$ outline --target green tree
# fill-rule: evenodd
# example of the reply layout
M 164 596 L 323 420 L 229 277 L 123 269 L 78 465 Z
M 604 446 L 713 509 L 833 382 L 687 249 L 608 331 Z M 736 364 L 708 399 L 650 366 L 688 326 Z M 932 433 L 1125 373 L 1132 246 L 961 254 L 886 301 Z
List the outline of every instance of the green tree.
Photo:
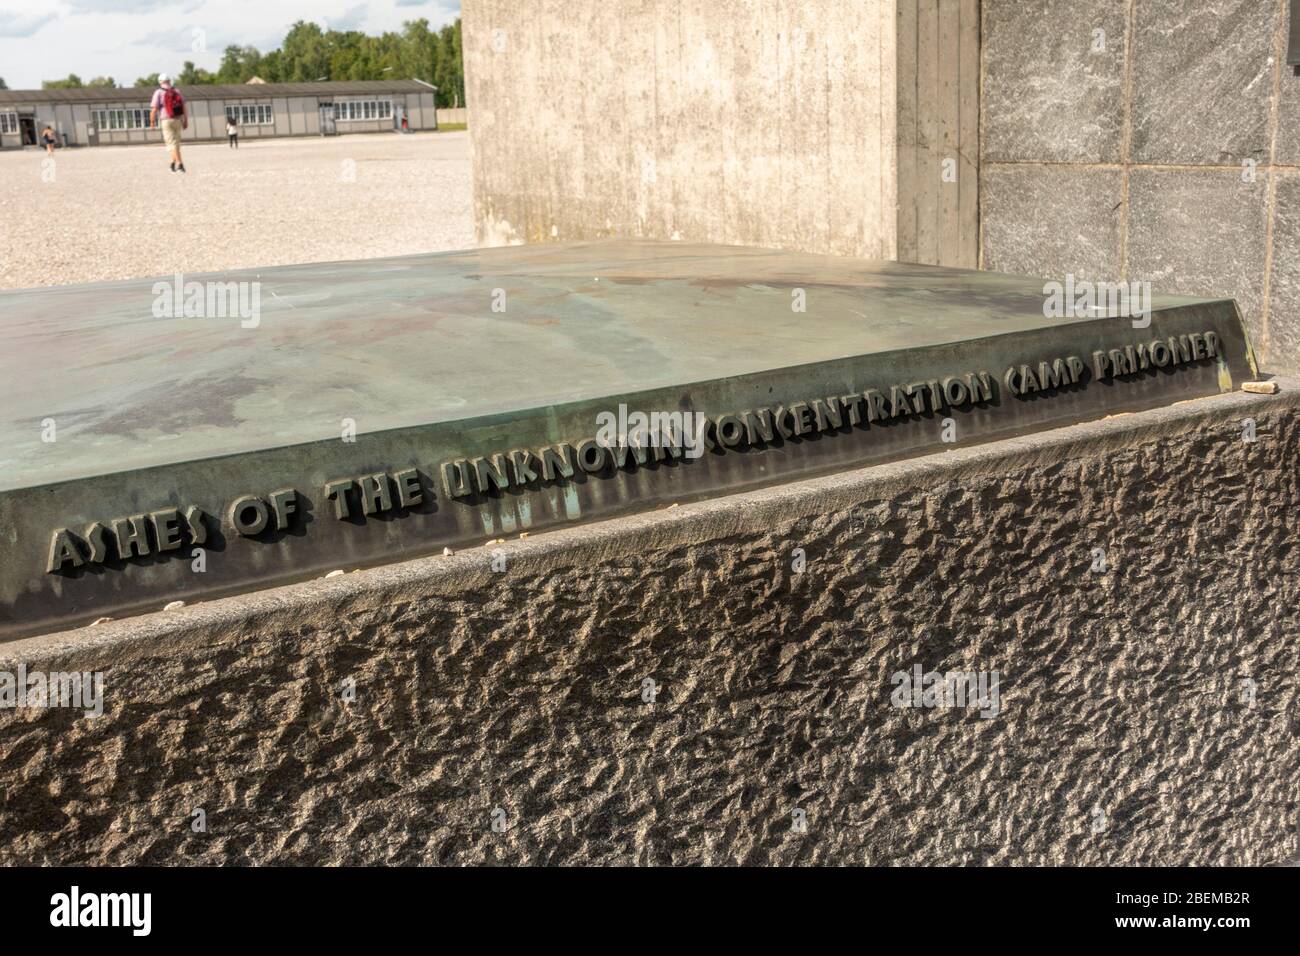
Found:
M 197 67 L 188 60 L 177 77 L 178 84 L 245 83 L 255 75 L 268 82 L 312 82 L 321 78 L 335 80 L 419 79 L 438 86 L 437 103 L 441 106 L 459 106 L 464 104 L 463 58 L 460 19 L 434 32 L 425 18 L 405 22 L 401 31 L 369 36 L 359 31 L 322 31 L 318 24 L 298 20 L 288 31 L 279 48 L 263 54 L 251 46 L 227 45 L 216 73 Z M 157 73 L 137 79 L 136 86 L 156 86 Z M 68 85 L 68 81 L 48 81 L 47 89 L 54 83 Z
M 438 35 L 438 48 L 436 74 L 433 83 L 439 87 L 438 98 L 439 105 L 457 107 L 464 104 L 464 85 L 461 22 L 459 17 L 454 23 L 443 28 Z
M 99 88 L 116 89 L 118 87 L 115 81 L 112 77 L 103 76 L 96 77 L 86 82 L 86 88 Z
M 285 70 L 283 63 L 283 56 L 279 50 L 273 50 L 262 56 L 263 71 L 258 75 L 267 82 L 284 82 Z
M 8 89 L 7 85 L 2 77 L 0 77 L 0 90 L 6 90 Z
M 255 47 L 231 45 L 225 48 L 220 66 L 217 72 L 217 82 L 229 84 L 242 84 L 256 76 L 266 79 L 262 74 L 264 70 L 262 56 Z
M 437 35 L 429 30 L 428 20 L 422 19 L 404 22 L 399 55 L 400 61 L 399 70 L 401 78 L 415 78 L 431 83 L 435 82 L 437 58 Z
M 186 86 L 212 84 L 218 82 L 216 75 L 205 69 L 197 67 L 192 61 L 185 61 L 181 70 L 176 79 L 177 85 Z
M 319 25 L 310 22 L 298 21 L 292 25 L 280 47 L 282 62 L 283 81 L 291 82 L 310 82 L 320 78 L 335 79 L 330 75 L 329 44 Z
M 331 31 L 322 37 L 323 48 L 326 53 L 327 61 L 321 72 L 313 73 L 311 80 L 325 75 L 331 80 L 351 80 L 367 78 L 368 45 L 372 39 L 357 31 L 338 32 Z
M 70 73 L 65 79 L 57 80 L 46 80 L 42 81 L 42 89 L 74 89 L 83 88 L 84 84 L 76 74 Z

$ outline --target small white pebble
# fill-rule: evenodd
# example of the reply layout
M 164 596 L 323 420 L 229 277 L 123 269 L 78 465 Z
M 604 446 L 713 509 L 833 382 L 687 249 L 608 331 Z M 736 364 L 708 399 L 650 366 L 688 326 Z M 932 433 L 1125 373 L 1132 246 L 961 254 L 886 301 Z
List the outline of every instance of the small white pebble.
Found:
M 325 575 L 325 578 L 331 578 L 344 575 L 345 573 L 342 569 L 337 569 L 329 572 Z
M 94 626 L 107 622 L 114 620 L 112 617 L 106 617 L 108 616 L 98 618 L 92 622 L 89 626 L 93 627 Z
M 1267 394 L 1274 394 L 1278 392 L 1278 384 L 1273 381 L 1252 381 L 1248 382 L 1243 382 L 1241 387 L 1243 391 L 1250 393 Z
M 522 532 L 519 534 L 519 538 L 521 539 L 529 537 L 530 532 Z
M 166 604 L 163 609 L 165 611 L 171 611 L 180 609 L 185 606 L 185 602 L 178 600 Z
M 449 556 L 454 555 L 455 552 L 449 547 L 444 547 L 443 552 L 442 552 L 444 556 Z

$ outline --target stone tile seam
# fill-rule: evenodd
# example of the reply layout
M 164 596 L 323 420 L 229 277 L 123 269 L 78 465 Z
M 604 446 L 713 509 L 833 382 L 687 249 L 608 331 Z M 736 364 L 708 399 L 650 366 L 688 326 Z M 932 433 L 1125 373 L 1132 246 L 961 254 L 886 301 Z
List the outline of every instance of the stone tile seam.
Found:
M 1028 436 L 973 445 L 943 453 L 869 466 L 709 500 L 538 533 L 538 537 L 496 545 L 513 561 L 527 561 L 526 573 L 535 574 L 659 550 L 694 546 L 740 534 L 760 532 L 812 516 L 838 511 L 923 488 L 938 489 L 964 479 L 1018 473 L 1035 466 L 1055 465 L 1228 422 L 1246 410 L 1260 416 L 1300 408 L 1300 379 L 1286 378 L 1280 394 L 1267 396 L 1236 392 L 1068 426 Z M 332 579 L 318 579 L 220 598 L 172 612 L 159 612 L 115 620 L 95 627 L 47 634 L 0 645 L 0 662 L 40 661 L 52 664 L 75 656 L 84 670 L 84 653 L 98 661 L 117 663 L 178 647 L 212 643 L 211 633 L 220 632 L 222 645 L 236 644 L 241 630 L 255 629 L 259 618 L 289 611 L 300 617 L 313 610 L 369 610 L 403 600 L 456 595 L 497 578 L 484 559 L 488 544 L 449 557 L 436 555 L 394 562 Z
M 983 270 L 987 268 L 985 252 L 985 224 L 983 192 L 979 179 L 982 169 L 984 144 L 987 144 L 986 101 L 985 89 L 986 71 L 984 52 L 986 31 L 985 18 L 987 11 L 987 5 L 981 0 L 979 4 L 978 26 L 979 34 L 977 40 L 979 52 L 978 75 L 978 103 L 977 132 L 978 140 L 976 172 L 977 177 L 976 190 L 976 229 L 977 245 L 976 268 Z
M 1124 50 L 1124 93 L 1121 150 L 1122 164 L 1118 258 L 1121 279 L 1127 279 L 1129 272 L 1130 182 L 1132 163 L 1133 91 L 1134 49 L 1137 40 L 1136 27 L 1136 0 L 1129 0 L 1126 16 L 1126 32 Z
M 1261 355 L 1266 357 L 1271 354 L 1271 283 L 1276 212 L 1276 176 L 1269 176 L 1266 203 L 1266 220 L 1263 286 L 1261 296 Z M 1285 51 L 1288 14 L 1287 8 L 1288 0 L 1277 0 L 1279 11 L 1274 39 L 1273 58 L 1273 82 L 1270 96 L 1268 120 L 1269 138 L 1269 168 L 1275 167 L 1281 104 L 1281 75 Z
M 1107 163 L 1064 162 L 1041 160 L 990 160 L 986 158 L 982 162 L 982 169 L 1002 167 L 1040 167 L 1073 170 L 1104 171 L 1122 172 L 1128 170 L 1138 170 L 1164 172 L 1212 172 L 1229 173 L 1239 177 L 1243 168 L 1240 164 L 1232 165 L 1199 164 Z M 1257 164 L 1257 170 L 1274 171 L 1283 175 L 1292 175 L 1300 173 L 1300 164 L 1270 163 Z

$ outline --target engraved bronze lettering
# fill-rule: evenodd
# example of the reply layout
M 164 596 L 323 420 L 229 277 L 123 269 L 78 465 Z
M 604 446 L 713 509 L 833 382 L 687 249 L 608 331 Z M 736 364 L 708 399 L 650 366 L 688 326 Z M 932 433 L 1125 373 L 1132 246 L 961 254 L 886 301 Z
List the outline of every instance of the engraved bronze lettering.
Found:
M 568 444 L 562 444 L 557 448 L 548 446 L 542 449 L 541 458 L 543 480 L 552 481 L 557 477 L 572 478 L 575 472 L 572 456 L 572 446 Z
M 52 539 L 46 571 L 50 573 L 63 570 L 65 565 L 70 563 L 72 567 L 80 567 L 84 562 L 75 539 L 67 529 L 61 528 L 54 532 Z
M 790 406 L 789 410 L 793 423 L 794 435 L 802 435 L 813 430 L 811 410 L 807 402 L 796 402 Z
M 100 522 L 96 522 L 87 527 L 84 533 L 84 538 L 90 549 L 88 559 L 91 564 L 103 564 L 108 558 L 108 543 L 107 538 L 110 530 Z
M 1059 357 L 1050 362 L 1046 361 L 1041 361 L 1038 366 L 1038 379 L 1040 386 L 1044 389 L 1058 389 L 1069 380 L 1064 360 Z
M 408 509 L 419 506 L 423 500 L 423 488 L 421 483 L 419 470 L 415 468 L 408 468 L 394 472 L 393 478 L 397 488 L 398 502 L 399 508 Z
M 325 488 L 326 498 L 334 502 L 336 518 L 341 520 L 347 518 L 351 512 L 347 496 L 347 492 L 352 489 L 355 483 L 352 479 L 337 479 L 326 483 Z M 444 464 L 444 473 L 448 467 Z
M 186 522 L 191 543 L 197 545 L 205 544 L 207 538 L 206 513 L 196 505 L 189 505 L 186 510 L 184 516 Z
M 721 444 L 729 449 L 737 447 L 743 442 L 745 435 L 745 424 L 736 415 L 723 415 L 718 420 L 716 427 L 718 438 Z
M 148 543 L 146 517 L 143 514 L 113 519 L 111 524 L 119 558 L 124 560 L 134 556 L 146 556 L 150 553 Z
M 989 373 L 985 371 L 967 374 L 966 379 L 967 389 L 971 396 L 971 400 L 976 403 L 993 401 L 993 380 Z
M 598 474 L 606 468 L 608 461 L 607 450 L 594 439 L 588 439 L 581 442 L 577 448 L 577 458 L 580 466 L 587 474 Z
M 271 508 L 275 518 L 275 529 L 283 532 L 289 528 L 291 516 L 298 511 L 298 494 L 296 490 L 291 488 L 287 488 L 274 491 L 268 496 Z
M 538 474 L 532 465 L 538 460 L 531 452 L 521 449 L 516 449 L 509 453 L 510 461 L 515 484 L 523 485 L 537 480 Z
M 257 495 L 245 495 L 233 501 L 228 510 L 228 523 L 239 534 L 245 536 L 254 536 L 262 532 L 267 526 L 270 520 L 270 511 L 265 501 Z
M 856 393 L 840 396 L 839 401 L 842 407 L 847 410 L 849 423 L 850 427 L 856 427 L 862 422 L 862 411 L 863 399 L 861 395 Z
M 174 508 L 151 512 L 149 518 L 152 525 L 156 546 L 159 553 L 178 549 L 182 544 L 181 519 L 179 511 Z
M 479 491 L 485 493 L 495 490 L 507 488 L 510 483 L 506 456 L 502 454 L 498 454 L 488 457 L 478 457 L 471 459 L 470 463 L 476 486 Z
M 459 459 L 454 461 L 442 463 L 441 472 L 444 491 L 448 498 L 468 497 L 473 492 L 468 465 L 465 459 Z
M 942 380 L 942 386 L 945 399 L 950 406 L 961 406 L 969 401 L 969 393 L 965 384 L 958 378 L 953 375 Z
M 756 411 L 744 411 L 743 416 L 747 431 L 747 440 L 750 445 L 756 445 L 760 443 L 771 444 L 774 439 L 774 426 L 770 409 L 763 408 Z
M 1100 350 L 1096 350 L 1092 353 L 1094 374 L 1094 379 L 1101 380 L 1110 377 L 1111 371 L 1110 361 L 1105 351 Z
M 392 499 L 389 478 L 386 472 L 380 472 L 375 474 L 361 476 L 356 479 L 357 491 L 363 514 L 367 516 L 386 512 L 392 509 Z

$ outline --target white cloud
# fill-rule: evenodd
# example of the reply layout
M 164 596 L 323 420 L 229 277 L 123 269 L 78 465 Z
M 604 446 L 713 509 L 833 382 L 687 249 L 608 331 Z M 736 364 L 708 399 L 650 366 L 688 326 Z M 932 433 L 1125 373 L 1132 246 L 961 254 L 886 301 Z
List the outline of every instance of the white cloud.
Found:
M 83 79 L 107 75 L 124 85 L 155 71 L 178 72 L 185 59 L 211 71 L 217 68 L 225 45 L 254 45 L 265 52 L 277 45 L 292 23 L 300 19 L 326 24 L 337 29 L 358 29 L 372 34 L 399 29 L 405 20 L 424 18 L 437 28 L 459 16 L 460 0 L 377 0 L 359 5 L 356 0 L 183 0 L 35 0 L 43 12 L 32 14 L 33 0 L 0 0 L 0 75 L 12 89 L 38 89 L 42 80 L 61 78 L 73 72 Z M 200 51 L 194 51 L 196 30 L 205 38 Z
M 66 5 L 73 13 L 120 13 L 133 14 L 148 13 L 165 7 L 178 6 L 198 6 L 195 2 L 181 2 L 181 0 L 66 0 Z
M 56 14 L 52 12 L 37 16 L 24 16 L 0 9 L 0 38 L 27 38 L 39 31 L 46 24 L 58 18 Z
M 368 12 L 366 5 L 362 4 L 346 10 L 339 16 L 329 20 L 328 25 L 330 29 L 341 31 L 364 30 L 364 25 Z

